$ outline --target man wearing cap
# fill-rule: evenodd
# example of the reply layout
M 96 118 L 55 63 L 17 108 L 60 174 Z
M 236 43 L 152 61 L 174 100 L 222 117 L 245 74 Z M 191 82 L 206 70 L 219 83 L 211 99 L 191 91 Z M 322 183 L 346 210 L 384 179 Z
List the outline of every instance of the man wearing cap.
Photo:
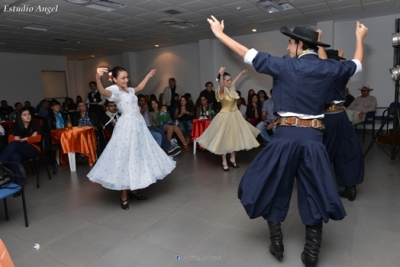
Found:
M 362 149 L 357 135 L 348 119 L 344 105 L 346 98 L 344 89 L 349 79 L 343 79 L 337 81 L 332 87 L 330 91 L 329 101 L 325 108 L 323 139 L 330 161 L 333 165 L 335 176 L 338 186 L 346 188 L 338 193 L 339 195 L 352 201 L 356 198 L 356 185 L 362 183 L 364 178 L 364 159 Z M 341 50 L 326 50 L 326 56 L 330 59 L 339 60 L 344 60 L 343 53 L 339 54 Z M 323 55 L 319 54 L 320 58 L 327 58 Z M 324 51 L 325 50 L 319 50 L 320 53 Z
M 368 94 L 373 90 L 373 89 L 368 86 L 370 85 L 364 85 L 358 90 L 361 90 L 361 96 L 357 97 L 349 106 L 346 111 L 347 114 L 349 119 L 353 125 L 355 125 L 364 120 L 365 120 L 366 113 L 376 110 L 377 102 L 375 97 Z
M 271 243 L 269 248 L 271 253 L 281 260 L 283 256 L 284 247 L 281 226 L 287 215 L 295 176 L 297 181 L 299 212 L 303 223 L 306 227 L 306 242 L 301 258 L 306 267 L 316 267 L 322 235 L 322 222 L 330 219 L 339 220 L 344 218 L 346 214 L 337 192 L 330 168 L 328 155 L 322 141 L 322 122 L 324 107 L 328 100 L 329 91 L 335 82 L 340 79 L 346 79 L 362 68 L 361 64 L 363 60 L 363 41 L 368 29 L 358 21 L 356 28 L 356 50 L 353 61 L 343 61 L 323 60 L 319 59 L 317 53 L 318 47 L 325 47 L 330 46 L 318 41 L 318 32 L 308 27 L 295 27 L 292 33 L 287 27 L 281 27 L 281 33 L 290 37 L 288 48 L 289 55 L 282 58 L 277 57 L 245 47 L 228 36 L 223 31 L 224 25 L 213 16 L 209 21 L 212 30 L 216 37 L 237 54 L 244 58 L 246 63 L 252 64 L 257 72 L 268 74 L 273 77 L 274 98 L 274 110 L 280 117 L 274 136 L 274 141 L 269 143 L 257 156 L 246 171 L 239 186 L 238 195 L 249 217 L 254 218 L 261 216 L 268 221 Z

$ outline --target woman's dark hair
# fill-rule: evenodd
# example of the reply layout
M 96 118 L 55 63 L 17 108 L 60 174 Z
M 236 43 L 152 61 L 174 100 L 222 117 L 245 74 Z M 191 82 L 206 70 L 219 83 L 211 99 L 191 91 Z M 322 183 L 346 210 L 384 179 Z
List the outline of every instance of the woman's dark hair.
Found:
M 209 87 L 207 86 L 209 85 L 213 86 L 213 83 L 210 81 L 208 81 L 205 85 L 205 87 Z
M 225 72 L 223 74 L 223 79 L 227 76 L 231 76 L 229 73 Z M 220 80 L 220 75 L 219 73 L 217 77 L 218 81 Z
M 20 136 L 22 138 L 28 137 L 32 135 L 34 132 L 38 132 L 38 134 L 41 134 L 41 130 L 38 124 L 31 119 L 29 123 L 27 128 L 24 127 L 24 124 L 22 120 L 22 113 L 26 111 L 30 113 L 28 109 L 24 107 L 16 113 L 16 122 L 12 127 L 10 130 L 10 134 L 12 134 L 16 136 Z
M 111 71 L 113 78 L 117 78 L 118 77 L 119 73 L 124 71 L 127 72 L 124 68 L 117 66 L 115 67 L 114 67 Z
M 155 104 L 156 102 L 158 106 L 158 109 L 160 109 L 160 104 L 158 100 L 156 99 L 152 99 L 149 101 L 148 110 L 149 112 L 153 112 L 155 111 L 152 106 L 153 105 L 151 105 L 154 100 Z
M 151 94 L 150 97 L 150 101 L 153 100 L 157 100 L 158 102 L 158 100 L 155 94 Z
M 270 99 L 269 98 L 267 94 L 264 90 L 259 90 L 257 94 L 259 100 L 261 100 L 260 92 L 261 93 L 265 94 L 264 95 L 264 100 Z
M 251 101 L 252 95 L 250 95 L 251 90 L 252 91 L 254 96 L 255 94 L 255 93 L 254 89 L 250 89 L 248 92 L 247 100 L 249 104 Z
M 255 96 L 257 99 L 256 108 L 260 117 L 261 117 L 261 108 L 262 110 L 261 102 L 257 94 L 253 94 L 249 99 L 248 106 L 247 104 L 246 114 L 248 117 L 252 117 L 253 114 L 254 116 L 254 112 L 253 107 L 252 100 Z
M 183 96 L 181 96 L 179 102 L 183 99 L 181 98 L 185 99 L 186 103 L 185 107 L 187 111 L 191 111 L 192 110 L 192 106 L 189 101 L 188 97 L 185 95 Z M 179 113 L 181 112 L 181 104 L 179 104 L 177 108 Z
M 79 95 L 77 95 L 76 98 L 76 102 L 80 102 L 83 101 L 81 96 Z

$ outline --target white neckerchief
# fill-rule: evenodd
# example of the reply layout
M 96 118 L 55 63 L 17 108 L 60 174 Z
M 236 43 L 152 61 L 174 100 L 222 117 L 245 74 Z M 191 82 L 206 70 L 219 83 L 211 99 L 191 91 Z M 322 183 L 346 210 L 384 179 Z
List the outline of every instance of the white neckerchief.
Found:
M 111 122 L 117 123 L 117 121 L 119 117 L 118 112 L 112 113 L 110 111 L 106 111 L 106 114 L 110 117 L 111 117 L 109 121 L 103 126 L 103 129 Z M 116 119 L 113 118 L 116 117 Z

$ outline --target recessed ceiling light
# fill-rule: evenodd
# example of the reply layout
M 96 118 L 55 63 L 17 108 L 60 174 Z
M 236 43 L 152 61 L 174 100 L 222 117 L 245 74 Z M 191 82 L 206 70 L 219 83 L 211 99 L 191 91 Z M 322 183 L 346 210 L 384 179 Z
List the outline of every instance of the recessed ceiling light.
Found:
M 54 27 L 50 25 L 38 24 L 33 24 L 23 27 L 24 29 L 28 29 L 40 31 L 47 31 L 53 29 L 54 29 Z
M 252 29 L 252 32 L 257 32 L 257 30 L 256 29 Z
M 91 55 L 91 57 L 96 57 L 93 55 Z
M 124 7 L 124 5 L 116 2 L 106 0 L 102 0 L 102 1 L 94 3 L 94 4 L 87 5 L 86 7 L 99 10 L 108 12 L 116 10 Z
M 86 4 L 91 2 L 91 0 L 67 0 L 65 1 L 71 3 L 76 4 Z
M 155 47 L 159 47 L 158 43 L 157 45 L 156 43 Z

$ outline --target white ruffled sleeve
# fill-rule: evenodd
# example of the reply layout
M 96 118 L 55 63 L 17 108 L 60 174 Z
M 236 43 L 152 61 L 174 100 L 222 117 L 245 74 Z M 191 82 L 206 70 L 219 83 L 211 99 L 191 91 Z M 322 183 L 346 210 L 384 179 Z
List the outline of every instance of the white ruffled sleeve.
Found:
M 112 93 L 111 97 L 107 98 L 108 101 L 114 102 L 118 101 L 120 97 L 120 93 L 119 89 L 117 85 L 114 85 L 107 87 L 105 90 L 111 91 Z

